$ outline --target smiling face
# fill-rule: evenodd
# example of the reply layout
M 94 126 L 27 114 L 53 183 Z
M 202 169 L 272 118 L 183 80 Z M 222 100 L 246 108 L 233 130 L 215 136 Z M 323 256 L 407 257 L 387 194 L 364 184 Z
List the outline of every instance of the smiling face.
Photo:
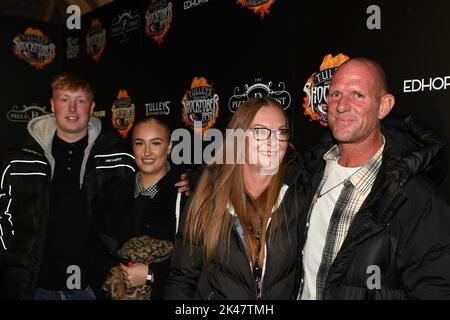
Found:
M 250 125 L 250 128 L 256 129 L 256 136 L 264 136 L 264 131 L 269 132 L 265 129 L 271 129 L 272 131 L 268 139 L 256 140 L 253 132 L 249 131 L 248 138 L 248 151 L 249 163 L 254 164 L 260 169 L 272 171 L 275 173 L 284 156 L 285 155 L 288 143 L 287 141 L 279 141 L 275 130 L 280 130 L 281 136 L 283 140 L 286 140 L 287 120 L 282 112 L 279 108 L 271 106 L 264 106 L 257 112 Z
M 361 143 L 373 135 L 379 133 L 380 122 L 390 111 L 394 103 L 392 95 L 386 93 L 376 68 L 369 63 L 362 61 L 351 61 L 350 61 L 341 66 L 334 75 L 327 100 L 328 106 L 328 122 L 334 138 L 340 143 L 355 144 Z
M 154 121 L 149 122 L 143 122 L 137 125 L 134 129 L 132 139 L 133 152 L 135 157 L 135 161 L 142 175 L 156 175 L 160 174 L 164 175 L 165 171 L 165 164 L 167 157 L 171 152 L 172 144 L 166 128 Z
M 56 131 L 59 138 L 67 142 L 75 142 L 87 135 L 89 118 L 93 111 L 95 106 L 92 94 L 82 89 L 75 90 L 65 89 L 58 89 L 53 92 L 51 100 L 51 107 L 56 119 L 57 129 Z

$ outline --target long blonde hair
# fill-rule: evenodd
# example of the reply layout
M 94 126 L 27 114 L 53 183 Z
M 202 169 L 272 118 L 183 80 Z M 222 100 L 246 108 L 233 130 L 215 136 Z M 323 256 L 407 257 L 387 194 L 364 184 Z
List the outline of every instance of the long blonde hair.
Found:
M 191 253 L 195 246 L 202 248 L 205 261 L 210 262 L 219 246 L 223 254 L 228 247 L 233 221 L 233 217 L 227 212 L 227 204 L 231 203 L 235 211 L 243 230 L 246 243 L 247 253 L 252 264 L 264 258 L 264 245 L 260 246 L 254 235 L 254 230 L 260 227 L 260 243 L 264 244 L 266 239 L 266 225 L 270 217 L 272 217 L 270 231 L 271 235 L 279 229 L 280 221 L 278 210 L 272 214 L 272 210 L 277 201 L 282 184 L 285 168 L 286 155 L 281 162 L 279 170 L 273 177 L 267 189 L 254 201 L 249 201 L 244 185 L 242 170 L 242 164 L 211 164 L 203 172 L 200 178 L 188 209 L 185 230 L 186 240 L 190 243 Z M 265 98 L 251 98 L 240 106 L 228 124 L 228 129 L 248 129 L 257 112 L 263 107 L 275 107 L 282 111 L 286 120 L 286 126 L 288 126 L 288 120 L 285 112 L 280 104 L 273 98 L 267 97 Z

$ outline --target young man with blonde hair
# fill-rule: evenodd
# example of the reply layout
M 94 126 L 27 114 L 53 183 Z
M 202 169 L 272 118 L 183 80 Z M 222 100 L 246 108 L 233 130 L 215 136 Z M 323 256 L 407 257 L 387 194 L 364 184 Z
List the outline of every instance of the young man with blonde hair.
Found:
M 128 210 L 121 207 L 121 198 L 130 195 L 123 187 L 134 177 L 134 161 L 126 146 L 113 132 L 103 133 L 100 119 L 91 116 L 95 106 L 93 85 L 86 79 L 74 73 L 66 72 L 54 78 L 51 84 L 52 90 L 51 106 L 53 113 L 32 119 L 28 124 L 28 134 L 24 142 L 11 148 L 1 168 L 0 205 L 0 297 L 4 299 L 36 299 L 40 300 L 93 299 L 102 297 L 101 285 L 111 265 L 115 264 L 107 254 L 98 238 L 98 234 L 103 233 L 119 238 Z

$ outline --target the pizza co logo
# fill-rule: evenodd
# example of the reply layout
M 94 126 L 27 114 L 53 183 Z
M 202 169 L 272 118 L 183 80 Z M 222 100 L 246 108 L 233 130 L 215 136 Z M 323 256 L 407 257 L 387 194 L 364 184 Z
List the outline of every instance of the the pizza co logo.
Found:
M 44 35 L 42 31 L 30 27 L 25 30 L 25 32 L 16 36 L 13 40 L 13 53 L 37 69 L 42 69 L 46 65 L 53 61 L 56 55 L 55 44 L 51 43 L 48 37 Z
M 259 14 L 263 19 L 265 14 L 269 14 L 270 12 L 269 7 L 276 1 L 274 0 L 237 0 L 236 3 L 251 10 L 256 14 Z
M 306 95 L 303 102 L 304 114 L 310 117 L 312 121 L 319 121 L 322 126 L 327 126 L 327 96 L 330 84 L 337 67 L 349 59 L 349 57 L 341 53 L 334 57 L 330 54 L 325 56 L 320 67 L 320 71 L 312 74 L 308 79 L 304 86 L 303 90 Z
M 70 38 L 72 37 L 67 37 L 66 40 L 66 55 L 67 59 L 70 59 L 77 58 L 79 53 L 79 39 L 78 37 Z
M 44 115 L 50 113 L 45 110 L 46 108 L 45 106 L 43 107 L 38 106 L 38 105 L 34 103 L 28 106 L 26 105 L 19 106 L 17 105 L 12 106 L 11 111 L 10 109 L 7 113 L 7 119 L 12 122 L 19 122 L 26 123 L 30 120 L 36 117 Z
M 88 55 L 91 56 L 94 61 L 99 62 L 100 58 L 103 53 L 105 49 L 106 43 L 106 31 L 103 27 L 99 19 L 95 19 L 91 22 L 91 26 L 87 33 L 86 38 L 86 47 Z
M 128 10 L 117 16 L 115 20 L 112 24 L 110 29 L 110 33 L 112 37 L 121 37 L 120 42 L 122 43 L 131 39 L 127 36 L 129 32 L 136 30 L 139 28 L 141 21 L 140 17 L 136 10 Z
M 183 106 L 182 111 L 182 117 L 185 124 L 193 128 L 194 132 L 201 135 L 208 129 L 213 126 L 219 113 L 219 97 L 213 88 L 204 77 L 195 77 L 192 82 L 190 89 L 186 91 L 182 101 Z
M 273 82 L 263 83 L 260 79 L 256 79 L 254 84 L 251 85 L 245 84 L 243 89 L 235 86 L 234 93 L 230 98 L 228 102 L 228 107 L 231 112 L 235 113 L 238 108 L 243 102 L 252 97 L 263 97 L 270 96 L 274 98 L 282 105 L 285 110 L 290 106 L 291 102 L 291 97 L 290 92 L 286 91 L 284 82 L 278 82 L 277 86 L 273 87 Z
M 146 20 L 145 29 L 146 34 L 156 42 L 159 44 L 161 44 L 170 27 L 172 20 L 172 3 L 165 0 L 152 0 L 146 12 L 145 17 Z
M 119 90 L 117 98 L 114 102 L 112 106 L 112 125 L 119 133 L 123 138 L 127 137 L 127 136 L 133 125 L 135 120 L 135 106 L 132 101 L 126 90 Z

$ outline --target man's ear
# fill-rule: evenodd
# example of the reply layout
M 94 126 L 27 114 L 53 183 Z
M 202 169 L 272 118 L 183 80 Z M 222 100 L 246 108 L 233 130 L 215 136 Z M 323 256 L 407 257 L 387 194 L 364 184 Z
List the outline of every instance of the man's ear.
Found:
M 384 94 L 380 99 L 380 105 L 378 114 L 378 118 L 381 120 L 387 116 L 389 114 L 393 107 L 395 103 L 395 98 L 392 94 L 386 93 L 388 94 Z
M 55 112 L 54 109 L 54 103 L 53 96 L 50 100 L 51 107 L 51 111 L 54 113 Z
M 92 115 L 94 111 L 94 110 L 96 103 L 95 105 L 95 101 L 92 101 L 90 109 L 90 115 Z

